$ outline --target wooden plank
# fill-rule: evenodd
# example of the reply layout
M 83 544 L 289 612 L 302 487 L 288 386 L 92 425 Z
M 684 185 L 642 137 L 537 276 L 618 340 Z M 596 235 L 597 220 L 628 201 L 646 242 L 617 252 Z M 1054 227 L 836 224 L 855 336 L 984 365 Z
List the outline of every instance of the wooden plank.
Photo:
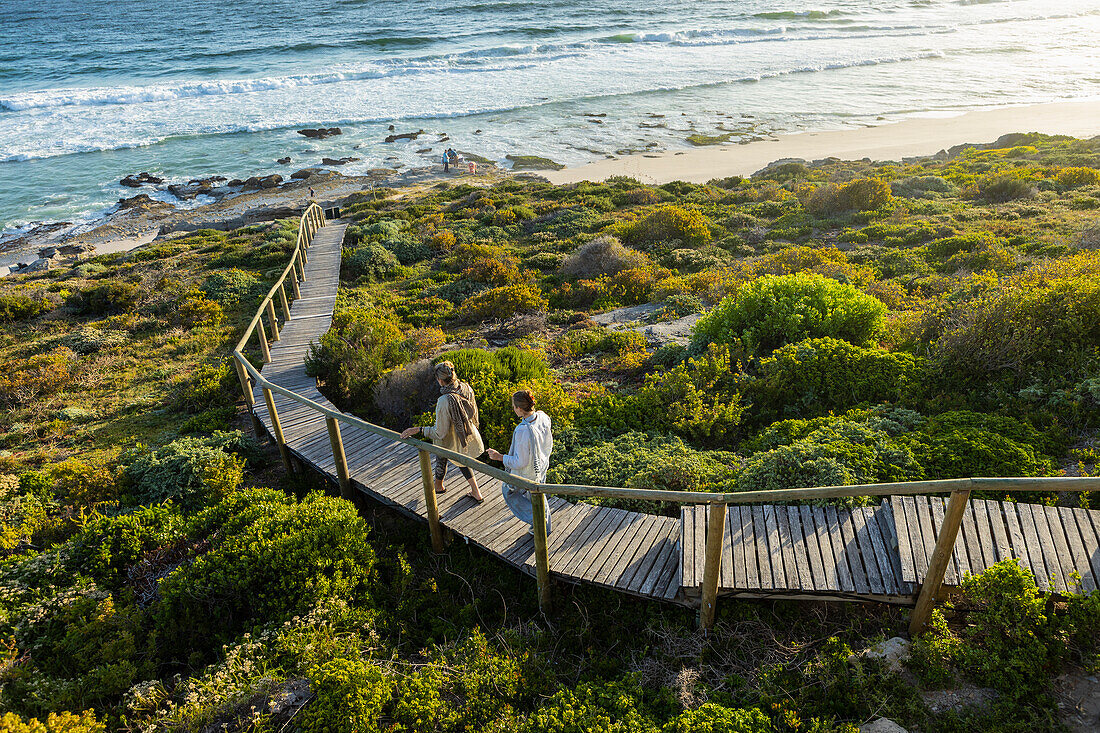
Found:
M 1030 568 L 1035 578 L 1036 583 L 1040 589 L 1046 590 L 1050 589 L 1049 577 L 1036 529 L 1034 519 L 1029 505 L 1016 503 L 1015 508 L 1023 536 L 1023 545 L 1028 553 Z
M 1059 513 L 1055 507 L 1041 506 L 1053 541 L 1059 568 L 1059 575 L 1067 590 L 1071 591 L 1075 590 L 1073 575 L 1075 569 L 1068 540 L 1064 531 Z
M 798 571 L 799 585 L 803 590 L 815 590 L 815 580 L 809 560 L 805 537 L 801 527 L 800 515 L 798 506 L 788 505 L 786 509 L 787 523 L 795 565 Z
M 757 565 L 760 576 L 760 589 L 770 589 L 776 587 L 776 580 L 773 576 L 774 571 L 772 565 L 771 553 L 769 545 L 769 535 L 763 507 L 755 504 L 752 508 L 754 539 L 757 550 Z
M 726 509 L 726 526 L 723 535 L 720 572 L 718 584 L 719 589 L 725 588 L 744 587 L 744 562 L 741 529 L 740 507 L 730 504 Z M 735 532 L 737 536 L 736 542 L 734 536 Z M 735 547 L 738 551 L 735 557 Z
M 1001 506 L 1001 502 L 985 500 L 977 500 L 971 499 L 972 502 L 977 501 L 984 505 L 992 532 L 993 547 L 996 559 L 999 563 L 1012 557 L 1011 545 L 1009 541 Z
M 819 591 L 833 589 L 834 583 L 828 582 L 822 550 L 819 543 L 816 528 L 812 511 L 810 505 L 802 504 L 798 508 L 801 529 L 806 549 L 806 553 L 809 559 L 809 567 L 814 588 Z
M 883 536 L 883 540 L 889 556 L 894 575 L 898 584 L 900 594 L 908 595 L 914 592 L 913 584 L 904 581 L 898 548 L 898 536 L 894 521 L 895 516 L 891 503 L 885 498 L 880 504 L 879 526 Z
M 856 589 L 852 579 L 852 572 L 849 566 L 846 548 L 838 517 L 837 508 L 831 505 L 824 508 L 826 532 L 830 542 L 835 565 L 835 573 L 839 589 L 843 592 L 855 592 Z
M 1034 575 L 1024 536 L 1016 508 L 1016 504 L 1012 502 L 999 502 L 1004 515 L 1005 525 L 1007 529 L 1012 555 L 1018 559 L 1020 566 L 1026 568 Z
M 863 507 L 859 510 L 864 514 L 865 523 L 873 552 L 882 577 L 884 592 L 888 594 L 900 594 L 900 589 L 899 579 L 895 579 L 892 565 L 888 557 L 880 529 L 878 525 L 878 518 L 875 509 L 871 507 Z
M 592 563 L 594 550 L 605 542 L 609 533 L 619 524 L 626 513 L 624 510 L 607 507 L 600 507 L 596 510 L 600 520 L 592 529 L 593 530 L 561 570 L 562 573 L 573 577 L 582 577 L 582 570 Z
M 694 571 L 695 565 L 694 514 L 695 506 L 681 506 L 681 549 L 683 572 L 682 582 L 685 588 L 695 587 Z
M 1093 578 L 1097 587 L 1100 588 L 1100 517 L 1100 513 L 1080 508 L 1073 508 L 1072 513 L 1081 536 L 1084 549 L 1089 558 Z
M 696 506 L 693 516 L 694 526 L 694 551 L 693 576 L 695 581 L 695 585 L 701 587 L 705 563 L 706 531 L 706 521 L 707 515 L 706 508 L 702 506 Z
M 956 541 L 951 560 L 946 567 L 943 581 L 945 585 L 956 586 L 961 576 L 957 573 L 958 563 L 958 550 L 960 543 Z M 935 528 L 937 536 L 943 524 L 945 509 L 945 501 L 940 497 L 931 497 L 931 509 Z
M 923 538 L 921 555 L 919 557 L 918 576 L 923 580 L 926 576 L 929 563 L 935 546 L 936 536 L 932 523 L 928 497 L 922 496 L 914 496 L 916 512 L 920 529 Z
M 906 508 L 903 502 L 904 497 L 893 497 L 890 501 L 893 512 L 895 530 L 897 534 L 899 561 L 902 568 L 902 579 L 907 582 L 916 582 L 915 568 L 913 560 L 913 551 L 908 530 Z
M 837 567 L 831 539 L 828 535 L 825 507 L 813 506 L 810 510 L 815 539 L 820 550 L 823 569 L 824 583 L 823 590 L 840 590 L 837 574 Z
M 984 503 L 977 503 L 972 500 L 969 505 L 973 514 L 979 542 L 985 564 L 985 570 L 995 564 L 997 560 L 990 521 Z
M 867 573 L 856 537 L 852 509 L 838 508 L 837 512 L 845 547 L 845 551 L 853 576 L 853 582 L 856 588 L 856 592 L 862 594 L 871 594 L 871 588 Z
M 657 594 L 657 586 L 665 574 L 667 567 L 671 564 L 674 575 L 680 570 L 679 554 L 674 549 L 656 560 L 650 573 L 640 587 L 640 594 L 652 597 Z M 675 540 L 678 533 L 674 527 L 670 527 L 668 536 L 670 541 Z M 661 590 L 662 598 L 666 588 L 662 586 Z
M 597 584 L 606 585 L 614 582 L 610 579 L 613 572 L 616 579 L 628 561 L 633 557 L 633 552 L 630 548 L 632 544 L 637 542 L 639 533 L 643 532 L 645 527 L 645 515 L 628 511 L 622 523 L 613 533 L 609 535 L 603 547 L 598 550 L 598 556 L 596 560 L 588 569 L 586 576 Z M 623 555 L 629 552 L 629 557 L 624 560 Z
M 743 549 L 746 573 L 745 589 L 757 589 L 761 587 L 758 563 L 758 553 L 759 549 L 755 534 L 753 507 L 741 506 Z
M 785 507 L 773 507 L 773 519 L 775 523 L 777 534 L 777 548 L 782 559 L 782 564 L 784 568 L 785 584 L 777 589 L 801 589 L 799 576 L 794 564 L 794 556 L 791 537 L 786 517 Z
M 870 539 L 869 531 L 866 525 L 866 518 L 860 508 L 853 508 L 851 514 L 855 538 L 858 545 L 871 592 L 877 594 L 886 593 L 881 571 L 878 566 Z
M 1080 576 L 1078 592 L 1089 593 L 1097 587 L 1091 567 L 1089 555 L 1085 548 L 1081 533 L 1073 513 L 1073 509 L 1068 507 L 1058 507 L 1057 511 L 1069 546 L 1073 564 L 1076 571 Z
M 646 574 L 660 552 L 657 544 L 659 536 L 663 534 L 665 522 L 663 517 L 650 517 L 640 538 L 632 557 L 620 573 L 613 579 L 614 587 L 621 589 L 630 589 L 633 581 L 639 573 Z
M 1054 539 L 1051 535 L 1051 530 L 1046 524 L 1046 516 L 1043 511 L 1043 507 L 1032 504 L 1019 504 L 1021 510 L 1026 510 L 1031 517 L 1038 543 L 1043 555 L 1043 563 L 1046 567 L 1045 579 L 1053 577 L 1053 583 L 1048 581 L 1048 586 L 1057 593 L 1065 593 L 1067 588 L 1058 564 L 1058 560 L 1054 546 Z

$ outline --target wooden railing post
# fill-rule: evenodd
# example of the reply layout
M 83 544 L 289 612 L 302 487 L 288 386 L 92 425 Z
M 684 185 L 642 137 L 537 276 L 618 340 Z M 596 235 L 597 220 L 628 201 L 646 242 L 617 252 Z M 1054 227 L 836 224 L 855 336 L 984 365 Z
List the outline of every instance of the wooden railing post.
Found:
M 970 490 L 955 490 L 951 494 L 937 538 L 934 550 L 921 589 L 916 605 L 912 613 L 909 628 L 910 637 L 914 637 L 922 632 L 930 616 L 935 599 L 941 589 L 946 568 L 951 559 L 958 533 L 968 502 Z
M 261 318 L 257 322 L 257 333 L 260 343 L 262 356 L 265 363 L 271 363 L 271 358 L 270 349 L 267 340 L 266 331 Z
M 264 431 L 264 426 L 254 412 L 255 397 L 253 392 L 252 381 L 244 367 L 237 358 L 232 357 L 241 383 L 244 400 L 252 421 L 254 432 L 258 438 Z
M 293 474 L 294 472 L 290 454 L 285 439 L 273 396 L 272 392 L 268 387 L 264 386 L 263 393 L 268 410 L 274 436 L 276 442 L 285 468 L 288 474 Z
M 535 561 L 537 573 L 537 581 L 540 612 L 545 613 L 550 612 L 551 602 L 551 593 L 546 524 L 546 501 L 545 494 L 538 492 L 531 492 L 533 515 Z
M 272 300 L 268 299 L 266 305 L 266 311 L 269 319 L 273 340 L 278 342 L 280 339 L 280 335 L 274 305 Z
M 278 293 L 279 293 L 280 302 L 284 315 L 284 325 L 291 320 L 291 314 L 290 307 L 285 290 L 285 281 L 280 284 Z
M 353 497 L 348 467 L 340 430 L 337 420 L 332 417 L 326 417 L 326 422 L 338 478 L 341 496 L 349 501 Z
M 301 294 L 297 270 L 296 262 L 292 260 L 292 265 L 290 273 L 290 280 L 294 299 L 297 300 L 301 298 Z
M 444 548 L 442 530 L 440 523 L 429 453 L 421 449 L 419 455 L 427 518 L 431 535 L 433 550 L 438 553 L 443 552 Z
M 726 503 L 715 502 L 710 505 L 707 532 L 704 569 L 701 592 L 700 627 L 705 631 L 712 629 L 715 622 L 716 602 L 720 576 L 723 543 L 726 520 Z

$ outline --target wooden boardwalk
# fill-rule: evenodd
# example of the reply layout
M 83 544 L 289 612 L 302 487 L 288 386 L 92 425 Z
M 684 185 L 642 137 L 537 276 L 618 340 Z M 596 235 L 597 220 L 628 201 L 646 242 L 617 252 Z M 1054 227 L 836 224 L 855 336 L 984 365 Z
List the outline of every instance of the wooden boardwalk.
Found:
M 755 597 L 831 598 L 912 604 L 926 572 L 944 510 L 943 499 L 906 496 L 885 500 L 878 506 L 853 509 L 815 506 L 728 506 L 719 589 L 722 594 Z M 548 539 L 549 566 L 555 579 L 596 585 L 647 598 L 698 606 L 706 540 L 706 506 L 684 506 L 679 519 L 549 498 L 553 527 Z M 965 572 L 978 572 L 1004 557 L 1016 557 L 1033 571 L 1042 586 L 1060 592 L 1076 588 L 1074 573 L 1081 575 L 1081 590 L 1094 590 L 1100 577 L 1100 512 L 974 500 L 965 519 L 944 584 L 957 585 Z M 334 410 L 303 367 L 310 345 L 330 328 L 338 286 L 344 225 L 332 223 L 319 229 L 310 247 L 301 291 L 262 371 L 265 379 Z M 452 466 L 438 503 L 441 523 L 458 538 L 478 546 L 524 572 L 535 574 L 533 541 L 527 525 L 515 519 L 504 504 L 499 479 L 479 476 L 485 501 L 480 505 L 466 494 L 466 483 Z M 427 519 L 417 449 L 345 424 L 341 428 L 353 488 L 408 515 Z M 324 415 L 275 392 L 274 400 L 289 450 L 301 460 L 336 481 L 336 466 Z M 254 411 L 270 434 L 274 431 L 260 386 L 256 386 Z

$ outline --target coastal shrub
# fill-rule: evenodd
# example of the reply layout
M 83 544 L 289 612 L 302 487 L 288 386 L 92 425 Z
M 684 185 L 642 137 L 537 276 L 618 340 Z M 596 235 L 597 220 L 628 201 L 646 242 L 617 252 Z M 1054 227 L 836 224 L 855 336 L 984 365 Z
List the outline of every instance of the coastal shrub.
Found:
M 1100 181 L 1100 171 L 1094 168 L 1084 167 L 1067 167 L 1059 170 L 1056 179 L 1057 183 L 1066 188 L 1074 188 L 1089 185 L 1097 185 Z
M 81 371 L 81 361 L 75 352 L 69 348 L 62 347 L 26 358 L 12 359 L 0 364 L 0 403 L 7 407 L 11 407 L 30 404 L 45 397 L 62 392 L 73 387 Z
M 233 368 L 227 360 L 219 359 L 216 363 L 199 364 L 191 373 L 186 375 L 177 388 L 176 395 L 176 404 L 182 409 L 190 413 L 197 413 L 231 403 L 239 395 L 240 386 Z
M 318 343 L 312 344 L 305 361 L 307 374 L 319 378 L 330 390 L 329 394 L 343 404 L 371 405 L 374 384 L 384 372 L 409 360 L 405 337 L 397 326 L 383 315 L 361 307 L 335 316 L 332 328 L 321 337 Z
M 869 344 L 882 328 L 886 308 L 883 303 L 851 286 L 816 274 L 795 273 L 791 275 L 762 277 L 740 286 L 734 295 L 728 296 L 699 320 L 693 330 L 695 344 L 718 343 L 730 344 L 738 340 L 757 353 L 766 354 L 782 345 L 816 337 L 831 337 L 859 345 Z
M 244 301 L 260 297 L 262 293 L 263 284 L 257 276 L 244 270 L 234 268 L 223 271 L 214 272 L 203 281 L 201 289 L 206 296 L 224 307 L 233 307 Z
M 642 219 L 629 226 L 624 233 L 624 239 L 631 245 L 645 245 L 674 240 L 678 240 L 689 246 L 699 246 L 711 241 L 710 222 L 706 216 L 697 210 L 674 205 L 667 205 L 660 207 Z
M 945 179 L 934 175 L 917 176 L 891 181 L 890 186 L 892 195 L 897 197 L 912 198 L 927 198 L 939 194 L 951 194 L 957 191 L 956 187 Z
M 63 343 L 71 348 L 76 352 L 83 355 L 92 354 L 104 350 L 116 349 L 129 343 L 129 334 L 125 331 L 114 329 L 99 329 L 88 324 L 78 330 L 71 333 L 63 338 Z
M 582 683 L 573 688 L 562 688 L 529 717 L 521 729 L 522 733 L 657 733 L 657 727 L 644 711 L 642 704 L 642 691 L 636 679 L 630 676 L 619 681 Z
M 642 253 L 625 247 L 616 239 L 609 235 L 603 235 L 579 247 L 567 257 L 561 268 L 562 274 L 568 277 L 579 278 L 590 278 L 594 276 L 615 274 L 621 271 L 644 266 L 648 263 L 648 258 Z
M 830 215 L 853 211 L 869 211 L 879 209 L 891 202 L 893 198 L 889 184 L 878 178 L 860 178 L 844 184 L 828 183 L 817 187 L 809 195 L 805 202 L 806 210 L 818 215 Z
M 9 323 L 27 319 L 53 309 L 53 303 L 41 295 L 36 297 L 21 293 L 0 293 L 0 323 Z
M 952 273 L 962 270 L 973 272 L 979 272 L 989 270 L 999 272 L 1008 272 L 1014 270 L 1018 265 L 1021 259 L 1020 253 L 1013 247 L 1005 246 L 1002 242 L 998 241 L 989 245 L 981 245 L 975 249 L 968 252 L 959 252 L 946 261 L 941 267 L 941 271 Z
M 49 473 L 54 485 L 55 494 L 73 506 L 88 507 L 100 502 L 117 499 L 117 488 L 114 468 L 102 458 L 93 456 L 85 459 L 77 458 L 70 458 L 50 466 Z
M 184 522 L 178 510 L 167 503 L 139 507 L 131 511 L 113 516 L 99 516 L 90 521 L 73 541 L 71 555 L 73 566 L 81 573 L 94 579 L 97 584 L 111 590 L 117 590 L 126 582 L 128 571 L 144 559 L 151 552 L 160 548 L 167 549 L 177 545 L 184 536 Z
M 175 319 L 183 328 L 218 327 L 225 321 L 225 313 L 220 304 L 207 298 L 196 289 L 185 294 L 179 301 L 174 314 Z
M 381 240 L 380 245 L 395 256 L 400 265 L 412 265 L 427 259 L 433 255 L 433 249 L 431 245 L 408 233 L 398 236 Z
M 720 490 L 731 481 L 736 472 L 738 461 L 734 453 L 695 450 L 678 437 L 631 431 L 610 440 L 595 442 L 586 441 L 573 455 L 551 464 L 548 480 L 556 483 L 688 491 Z M 614 506 L 650 511 L 641 501 L 615 501 Z
M 305 733 L 324 733 L 331 730 L 357 731 L 357 733 L 370 733 L 381 730 L 377 723 L 383 708 L 389 701 L 393 685 L 381 668 L 371 662 L 359 659 L 335 659 L 311 670 L 308 675 L 315 698 L 309 702 L 299 715 L 299 729 Z
M 43 720 L 33 717 L 25 720 L 16 714 L 11 712 L 0 713 L 0 729 L 12 733 L 105 733 L 106 729 L 105 723 L 98 722 L 93 710 L 86 710 L 79 714 L 66 711 L 62 712 L 49 712 Z
M 131 458 L 123 471 L 125 490 L 132 501 L 139 504 L 158 503 L 170 498 L 186 507 L 193 508 L 221 498 L 238 487 L 243 479 L 244 460 L 206 439 L 187 437 L 178 439 L 161 447 L 142 452 L 138 448 L 123 458 Z
M 136 607 L 117 604 L 111 594 L 92 585 L 85 585 L 56 593 L 25 612 L 13 627 L 15 646 L 29 657 L 29 663 L 6 681 L 3 691 L 5 705 L 34 714 L 42 714 L 55 709 L 76 709 L 93 706 L 103 707 L 113 702 L 135 683 L 152 675 L 153 665 L 147 650 L 147 635 L 143 612 Z
M 377 243 L 368 243 L 347 251 L 343 255 L 344 274 L 346 278 L 354 280 L 364 278 L 370 281 L 380 281 L 384 280 L 396 271 L 400 264 L 398 258 L 388 249 Z
M 1010 172 L 1008 173 L 992 173 L 978 179 L 971 190 L 972 197 L 994 204 L 1025 198 L 1030 198 L 1036 195 L 1037 190 L 1033 181 L 1020 175 L 1019 173 Z
M 70 303 L 79 313 L 89 315 L 107 315 L 121 313 L 133 310 L 136 306 L 141 293 L 135 285 L 119 280 L 106 280 L 93 287 L 75 293 L 70 299 Z
M 373 388 L 373 404 L 390 423 L 393 427 L 410 425 L 414 417 L 434 408 L 434 404 L 439 395 L 439 389 L 430 360 L 422 358 L 387 372 L 380 377 Z M 460 377 L 465 378 L 460 370 Z
M 1034 476 L 1047 475 L 1053 471 L 1054 465 L 1048 453 L 1055 449 L 1055 445 L 1029 424 L 1010 417 L 963 411 L 952 411 L 929 418 L 912 436 L 914 452 L 930 478 L 959 478 L 977 476 Z
M 228 496 L 225 501 L 204 511 L 193 522 L 191 534 L 220 530 L 206 538 L 212 547 L 159 582 L 160 600 L 153 612 L 158 637 L 167 650 L 181 654 L 213 651 L 256 622 L 281 622 L 305 613 L 325 600 L 355 598 L 369 606 L 367 585 L 375 564 L 375 555 L 367 539 L 368 527 L 350 502 L 313 492 L 298 502 L 267 490 L 251 490 Z M 210 618 L 220 619 L 213 627 Z
M 673 293 L 666 298 L 657 314 L 660 319 L 671 320 L 702 312 L 704 308 L 702 301 L 698 296 L 688 293 Z
M 686 710 L 675 718 L 665 723 L 660 733 L 771 733 L 775 730 L 769 717 L 758 709 L 741 709 L 725 707 L 712 702 L 708 702 L 693 710 Z
M 477 321 L 508 318 L 513 316 L 544 311 L 549 307 L 547 301 L 537 287 L 525 284 L 519 284 L 493 288 L 477 294 L 465 301 L 456 311 L 456 318 L 465 321 Z
M 760 363 L 761 380 L 756 388 L 766 402 L 781 411 L 786 408 L 801 414 L 819 414 L 828 411 L 845 409 L 862 402 L 898 401 L 913 381 L 919 368 L 915 358 L 908 354 L 860 347 L 838 339 L 825 338 L 808 339 L 781 347 Z

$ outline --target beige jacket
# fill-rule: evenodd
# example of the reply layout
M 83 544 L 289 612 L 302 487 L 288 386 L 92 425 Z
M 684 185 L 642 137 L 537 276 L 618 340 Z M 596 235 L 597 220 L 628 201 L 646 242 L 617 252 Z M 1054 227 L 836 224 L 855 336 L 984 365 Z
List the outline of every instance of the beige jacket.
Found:
M 471 420 L 473 431 L 467 439 L 467 445 L 463 447 L 451 420 L 449 405 L 449 396 L 445 394 L 441 395 L 437 401 L 435 413 L 435 425 L 421 429 L 421 434 L 440 447 L 474 458 L 480 456 L 485 450 L 484 444 L 478 428 L 478 413 L 472 389 L 464 382 L 462 388 L 465 397 L 474 403 L 475 408 Z

